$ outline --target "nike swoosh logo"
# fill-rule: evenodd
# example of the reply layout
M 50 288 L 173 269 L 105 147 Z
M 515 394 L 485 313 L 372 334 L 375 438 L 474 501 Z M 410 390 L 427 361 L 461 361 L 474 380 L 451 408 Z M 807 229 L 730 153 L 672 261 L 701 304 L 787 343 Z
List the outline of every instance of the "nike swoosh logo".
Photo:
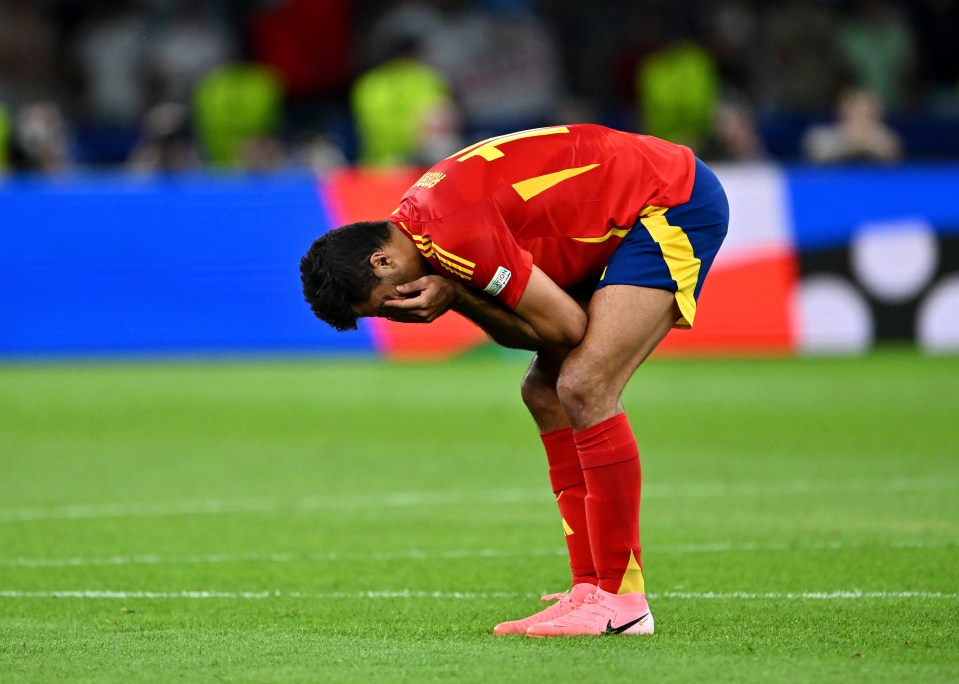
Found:
M 612 626 L 611 620 L 608 620 L 606 629 L 604 633 L 609 634 L 621 634 L 636 624 L 640 623 L 650 614 L 648 612 L 637 619 L 616 627 Z

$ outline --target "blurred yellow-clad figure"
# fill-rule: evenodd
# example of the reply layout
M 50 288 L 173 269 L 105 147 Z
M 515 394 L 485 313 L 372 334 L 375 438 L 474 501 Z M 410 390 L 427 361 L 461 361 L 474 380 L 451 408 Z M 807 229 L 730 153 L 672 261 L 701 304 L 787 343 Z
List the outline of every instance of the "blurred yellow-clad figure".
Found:
M 458 144 L 458 119 L 451 101 L 448 84 L 443 75 L 417 58 L 416 41 L 410 40 L 397 47 L 392 57 L 364 74 L 356 81 L 351 93 L 351 103 L 359 144 L 359 163 L 369 166 L 383 166 L 409 164 L 432 164 L 439 160 L 435 155 L 455 152 Z M 448 138 L 457 140 L 449 150 L 441 141 Z
M 720 80 L 714 59 L 700 46 L 689 39 L 668 46 L 654 53 L 637 67 L 635 84 L 642 132 L 689 146 L 695 151 L 701 148 L 709 138 L 720 89 Z
M 11 127 L 9 114 L 4 105 L 0 102 L 0 173 L 4 172 L 8 168 L 8 164 L 10 132 Z
M 212 163 L 219 166 L 242 167 L 247 165 L 244 158 L 248 150 L 266 141 L 272 140 L 277 132 L 282 115 L 283 89 L 279 80 L 269 69 L 251 64 L 233 64 L 213 70 L 200 81 L 195 94 L 196 134 L 206 155 Z

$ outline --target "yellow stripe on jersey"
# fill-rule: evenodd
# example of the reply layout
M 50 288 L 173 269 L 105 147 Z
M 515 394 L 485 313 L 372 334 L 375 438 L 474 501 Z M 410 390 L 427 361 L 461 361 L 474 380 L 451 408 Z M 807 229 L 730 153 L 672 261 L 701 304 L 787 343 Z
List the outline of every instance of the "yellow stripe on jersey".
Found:
M 448 260 L 437 252 L 435 255 L 440 264 L 449 271 L 467 280 L 471 279 L 473 271 Z
M 434 255 L 433 245 L 430 239 L 419 235 L 411 235 L 415 245 L 424 256 L 428 258 Z
M 574 240 L 586 243 L 601 243 L 606 241 L 613 237 L 625 237 L 631 229 L 629 228 L 613 228 L 603 236 L 597 237 L 571 238 Z
M 565 133 L 569 133 L 569 129 L 565 127 L 548 127 L 543 128 L 527 130 L 495 137 L 484 140 L 467 147 L 448 158 L 457 157 L 457 162 L 462 162 L 475 156 L 479 156 L 488 161 L 492 161 L 506 155 L 498 146 L 512 141 L 526 138 Z
M 434 243 L 433 244 L 433 248 L 438 252 L 453 262 L 456 262 L 470 269 L 475 268 L 475 263 L 467 260 L 444 250 Z
M 475 267 L 475 263 L 444 250 L 437 245 L 428 237 L 421 235 L 413 234 L 404 222 L 399 222 L 401 227 L 408 233 L 423 256 L 427 258 L 436 258 L 445 269 L 467 280 L 471 279 Z
M 682 228 L 670 225 L 664 215 L 668 209 L 661 207 L 650 207 L 643 211 L 641 221 L 651 236 L 659 245 L 671 276 L 677 283 L 677 291 L 675 297 L 682 316 L 675 324 L 685 327 L 692 327 L 696 312 L 696 302 L 694 296 L 700 270 L 701 260 L 696 258 L 691 243 Z
M 513 189 L 517 192 L 524 201 L 527 201 L 548 189 L 570 178 L 577 176 L 597 167 L 600 164 L 591 164 L 586 166 L 566 169 L 521 181 L 512 185 Z

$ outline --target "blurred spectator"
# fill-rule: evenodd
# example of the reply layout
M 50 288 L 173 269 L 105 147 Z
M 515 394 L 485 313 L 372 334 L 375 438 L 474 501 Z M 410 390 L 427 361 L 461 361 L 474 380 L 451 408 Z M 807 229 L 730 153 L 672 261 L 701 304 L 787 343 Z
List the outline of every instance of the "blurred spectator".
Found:
M 277 136 L 269 135 L 255 135 L 243 139 L 239 146 L 236 164 L 238 170 L 249 172 L 263 172 L 274 171 L 286 166 L 287 162 L 286 150 L 282 142 Z
M 421 2 L 403 2 L 381 17 L 372 33 L 378 41 L 397 34 L 418 36 L 422 41 L 424 60 L 447 77 L 472 137 L 483 137 L 554 122 L 554 114 L 563 94 L 559 68 L 561 58 L 556 43 L 539 18 L 522 3 L 500 3 L 495 12 L 486 10 L 467 0 L 444 0 L 429 6 Z
M 422 122 L 418 148 L 417 163 L 424 166 L 431 166 L 462 149 L 466 145 L 462 133 L 462 121 L 458 110 L 451 99 L 447 99 L 426 111 Z
M 805 156 L 811 161 L 823 163 L 856 161 L 895 162 L 902 157 L 903 145 L 897 133 L 884 123 L 882 105 L 876 94 L 865 89 L 849 89 L 842 94 L 838 108 L 838 120 L 833 124 L 812 127 L 804 136 L 803 149 Z
M 307 98 L 330 95 L 348 90 L 352 74 L 353 31 L 352 22 L 352 0 L 282 0 L 278 2 L 260 3 L 269 7 L 254 17 L 251 28 L 255 56 L 260 62 L 271 67 L 282 81 L 286 92 L 294 98 Z
M 178 0 L 172 4 L 172 13 L 152 39 L 150 52 L 148 56 L 150 73 L 156 82 L 153 95 L 156 101 L 190 104 L 194 87 L 201 77 L 214 68 L 228 62 L 233 51 L 230 38 L 224 29 L 214 18 L 209 1 L 197 0 Z
M 842 25 L 838 35 L 838 41 L 845 64 L 854 83 L 873 92 L 878 96 L 886 110 L 899 110 L 905 104 L 907 87 L 916 63 L 915 41 L 905 15 L 883 0 L 857 0 L 853 14 Z
M 207 158 L 216 166 L 261 169 L 279 164 L 282 153 L 276 140 L 282 112 L 282 85 L 271 70 L 261 66 L 249 64 L 236 64 L 221 67 L 207 74 L 198 85 L 194 103 L 196 135 Z
M 748 105 L 743 101 L 731 100 L 720 103 L 716 109 L 713 124 L 713 139 L 711 148 L 708 148 L 707 155 L 713 159 L 729 161 L 759 161 L 769 156 L 757 127 L 755 119 Z
M 295 145 L 292 154 L 294 164 L 308 169 L 317 175 L 325 175 L 332 171 L 346 167 L 349 163 L 341 148 L 326 136 L 311 131 L 302 135 Z
M 189 125 L 189 113 L 187 107 L 179 103 L 167 102 L 155 106 L 147 112 L 142 125 L 142 137 L 133 151 L 128 163 L 132 169 L 142 172 L 178 172 L 199 167 L 199 156 L 190 136 Z
M 759 35 L 762 39 L 755 57 L 756 63 L 755 96 L 761 109 L 775 112 L 824 113 L 830 109 L 838 93 L 842 77 L 835 45 L 835 18 L 824 3 L 805 0 L 788 0 L 784 3 L 761 4 Z
M 71 164 L 66 123 L 59 107 L 52 102 L 38 102 L 21 107 L 16 114 L 11 143 L 11 167 L 18 171 L 45 173 L 57 173 L 67 170 Z
M 640 130 L 648 134 L 689 146 L 695 151 L 702 151 L 709 137 L 719 93 L 719 82 L 716 64 L 707 51 L 691 39 L 681 39 L 655 52 L 640 64 L 636 73 L 636 91 L 641 124 Z
M 760 42 L 759 27 L 759 16 L 756 10 L 756 0 L 719 0 L 709 4 L 705 18 L 706 26 L 703 36 L 708 42 L 708 47 L 714 56 L 725 87 L 744 93 L 750 93 L 753 87 L 758 66 L 757 61 L 761 54 L 756 48 Z
M 925 95 L 926 104 L 932 112 L 959 119 L 959 38 L 959 3 L 954 0 L 916 0 L 907 4 L 917 28 L 919 65 L 922 74 L 928 81 L 928 91 Z
M 23 104 L 52 97 L 57 91 L 56 34 L 47 12 L 36 0 L 8 0 L 0 3 L 0 99 L 15 108 Z
M 363 65 L 375 65 L 387 61 L 395 47 L 405 41 L 416 40 L 423 46 L 435 35 L 443 30 L 443 20 L 440 11 L 426 0 L 395 0 L 386 4 L 384 11 L 373 19 L 372 25 L 366 32 L 366 38 L 361 47 Z
M 285 95 L 283 128 L 287 135 L 301 133 L 348 150 L 353 147 L 353 127 L 349 114 L 349 91 L 354 73 L 353 68 L 355 31 L 353 25 L 354 5 L 364 4 L 349 0 L 259 0 L 259 10 L 253 14 L 250 24 L 251 57 L 271 68 L 282 83 Z
M 356 82 L 351 94 L 352 109 L 359 140 L 361 164 L 380 166 L 411 164 L 432 165 L 461 147 L 456 116 L 446 81 L 440 73 L 420 60 L 419 38 L 396 38 L 395 54 L 382 64 L 362 75 Z
M 240 59 L 273 69 L 281 92 L 268 136 L 215 153 L 222 163 L 258 166 L 286 163 L 287 149 L 293 147 L 295 163 L 322 169 L 357 159 L 359 121 L 352 116 L 350 93 L 358 78 L 384 62 L 397 37 L 421 37 L 424 63 L 443 75 L 455 106 L 431 108 L 418 158 L 426 163 L 457 143 L 460 129 L 471 140 L 516 129 L 565 121 L 589 121 L 627 129 L 640 120 L 645 128 L 692 143 L 721 158 L 752 158 L 764 148 L 777 158 L 796 158 L 809 124 L 828 116 L 846 83 L 876 91 L 914 158 L 959 158 L 959 1 L 947 0 L 649 0 L 645 2 L 549 0 L 0 0 L 0 100 L 9 108 L 10 128 L 20 107 L 38 101 L 60 106 L 70 135 L 69 156 L 78 164 L 117 164 L 136 159 L 159 143 L 167 166 L 174 143 L 194 131 L 210 159 L 211 132 L 200 125 L 184 127 L 172 138 L 153 129 L 148 108 L 162 102 L 192 106 L 194 88 L 208 71 Z M 695 74 L 671 91 L 663 74 L 653 73 L 645 84 L 652 97 L 701 98 L 681 111 L 695 123 L 668 116 L 664 130 L 659 111 L 640 102 L 638 64 L 658 65 L 667 73 L 681 65 Z M 693 40 L 670 66 L 662 49 L 685 36 Z M 715 130 L 705 139 L 703 122 L 712 118 Z M 716 97 L 735 102 L 715 109 Z
M 128 0 L 95 0 L 91 5 L 88 15 L 77 36 L 75 51 L 83 82 L 85 118 L 96 123 L 133 124 L 140 118 L 145 102 L 144 60 L 147 43 L 147 17 L 135 2 Z

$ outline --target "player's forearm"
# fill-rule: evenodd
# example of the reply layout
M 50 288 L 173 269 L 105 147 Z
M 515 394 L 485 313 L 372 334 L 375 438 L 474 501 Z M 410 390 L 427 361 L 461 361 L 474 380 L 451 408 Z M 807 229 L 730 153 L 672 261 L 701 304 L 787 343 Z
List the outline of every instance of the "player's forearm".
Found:
M 544 335 L 510 309 L 489 297 L 472 289 L 461 285 L 457 285 L 457 296 L 452 309 L 471 320 L 486 332 L 494 342 L 506 347 L 536 351 L 548 347 L 560 346 L 565 347 L 574 346 L 579 340 L 568 340 L 556 335 Z

